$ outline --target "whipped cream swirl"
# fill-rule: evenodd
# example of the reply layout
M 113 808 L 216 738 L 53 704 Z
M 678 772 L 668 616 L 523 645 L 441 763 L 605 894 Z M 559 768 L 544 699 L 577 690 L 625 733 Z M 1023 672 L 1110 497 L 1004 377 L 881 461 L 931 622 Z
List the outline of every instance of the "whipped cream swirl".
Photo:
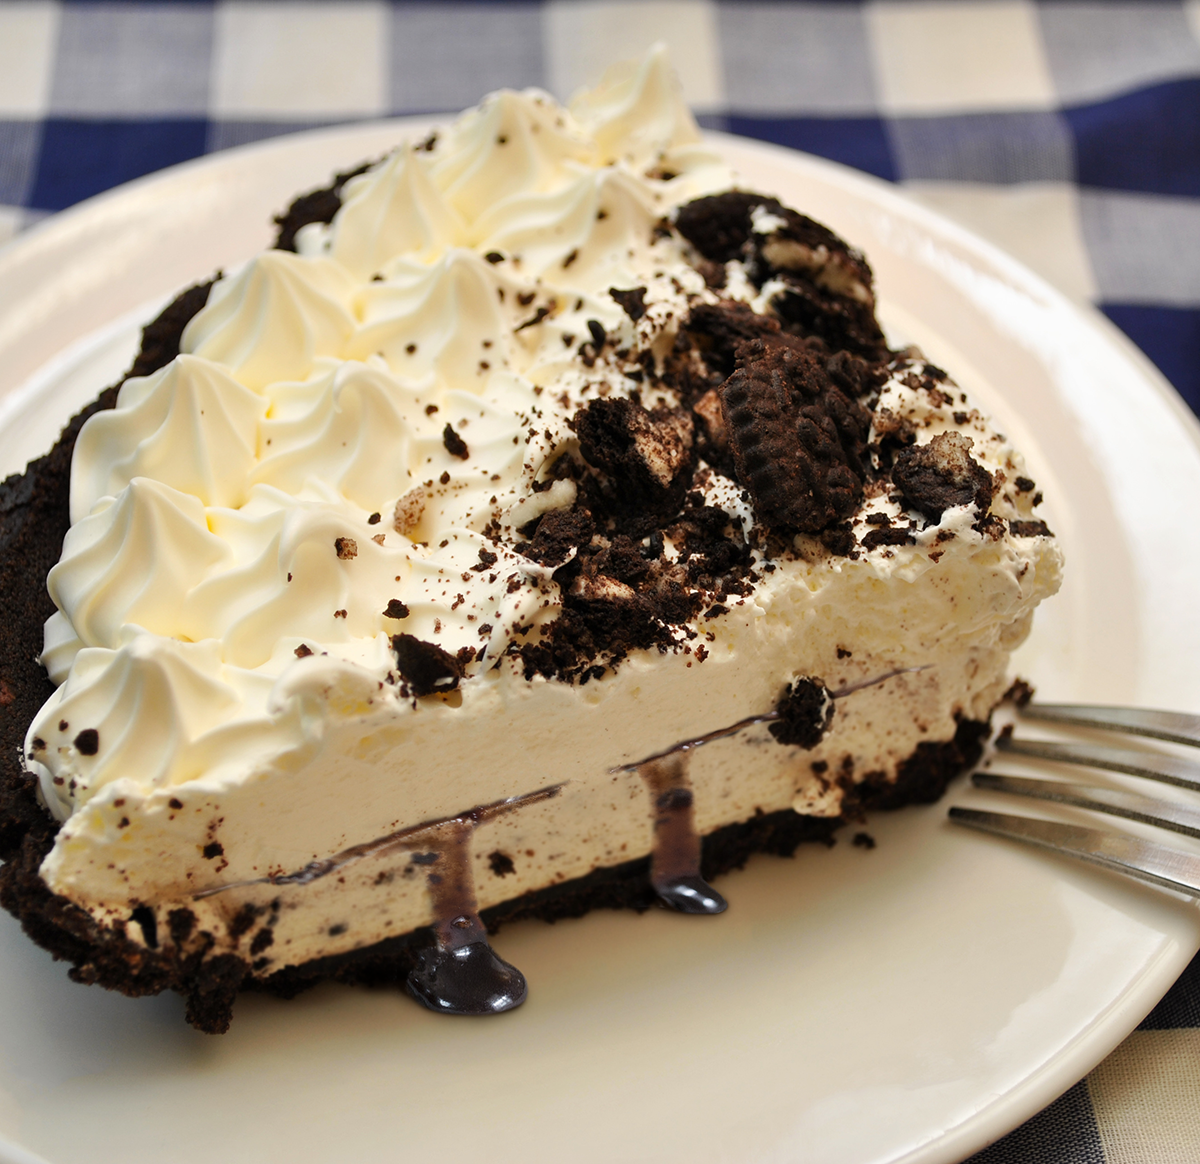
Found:
M 557 616 L 560 598 L 547 569 L 494 538 L 576 498 L 570 481 L 547 482 L 553 462 L 576 444 L 569 418 L 597 390 L 629 392 L 639 387 L 618 353 L 634 348 L 665 353 L 703 280 L 685 260 L 678 239 L 657 236 L 653 225 L 675 206 L 732 184 L 728 170 L 702 142 L 661 50 L 637 64 L 618 66 L 565 109 L 542 91 L 497 92 L 425 142 L 406 144 L 346 185 L 334 221 L 301 229 L 296 252 L 266 251 L 220 279 L 183 334 L 181 355 L 158 372 L 124 382 L 115 409 L 92 416 L 78 436 L 70 489 L 71 528 L 47 585 L 58 609 L 46 625 L 44 662 L 58 689 L 30 728 L 26 751 L 50 810 L 62 820 L 117 779 L 143 793 L 190 780 L 238 778 L 319 736 L 332 707 L 401 699 L 389 637 L 403 631 L 439 645 L 471 676 L 486 672 L 510 642 Z M 635 320 L 609 292 L 644 287 L 645 313 Z

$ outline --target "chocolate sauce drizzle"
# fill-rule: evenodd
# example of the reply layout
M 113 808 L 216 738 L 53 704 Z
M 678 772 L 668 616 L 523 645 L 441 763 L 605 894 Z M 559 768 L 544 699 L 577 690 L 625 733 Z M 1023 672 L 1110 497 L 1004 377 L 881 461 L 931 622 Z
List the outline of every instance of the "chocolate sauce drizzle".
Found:
M 418 825 L 347 849 L 288 874 L 229 883 L 195 892 L 193 898 L 205 898 L 231 889 L 261 884 L 305 885 L 367 857 L 398 851 L 412 851 L 412 864 L 424 868 L 432 907 L 433 944 L 417 952 L 417 963 L 406 979 L 407 991 L 418 1001 L 436 1013 L 474 1015 L 503 1013 L 522 1004 L 528 995 L 524 974 L 493 952 L 477 908 L 471 859 L 471 844 L 476 826 L 508 812 L 558 795 L 561 784 L 532 793 L 480 806 L 458 816 Z
M 688 776 L 688 756 L 682 754 L 647 761 L 636 768 L 649 790 L 654 818 L 654 832 L 650 877 L 652 886 L 662 902 L 676 911 L 691 914 L 719 914 L 727 909 L 727 901 L 700 876 L 701 839 L 694 825 L 693 795 Z
M 430 850 L 413 854 L 413 863 L 424 867 L 433 908 L 434 945 L 419 951 L 416 965 L 405 982 L 409 993 L 428 1009 L 445 1014 L 479 1015 L 499 1013 L 519 1007 L 527 995 L 527 982 L 520 971 L 493 952 L 477 910 L 471 865 L 471 840 L 476 822 L 465 818 L 457 818 L 435 828 Z
M 749 727 L 778 720 L 781 716 L 776 709 L 766 713 L 747 717 L 732 724 L 690 739 L 681 741 L 640 760 L 615 767 L 609 770 L 611 774 L 621 774 L 640 770 L 645 765 L 679 754 L 686 754 L 699 747 L 733 735 Z M 836 700 L 900 675 L 919 672 L 929 669 L 931 665 L 896 669 L 872 678 L 858 681 L 829 692 L 829 698 Z
M 701 839 L 694 825 L 693 796 L 688 775 L 688 763 L 691 751 L 708 743 L 733 735 L 748 727 L 780 720 L 780 711 L 774 710 L 764 714 L 748 717 L 733 724 L 678 743 L 640 761 L 611 769 L 612 774 L 637 771 L 649 790 L 654 818 L 654 838 L 651 856 L 651 883 L 660 900 L 671 909 L 690 914 L 719 914 L 727 909 L 727 901 L 700 876 Z M 926 670 L 926 666 L 899 669 L 828 692 L 828 698 L 836 700 L 899 675 Z
M 473 827 L 515 809 L 556 797 L 563 786 L 558 784 L 533 792 L 479 806 L 457 816 L 434 821 L 427 821 L 343 850 L 327 858 L 312 861 L 297 871 L 225 883 L 196 891 L 189 895 L 194 899 L 204 899 L 233 889 L 261 885 L 305 885 L 366 858 L 394 851 L 421 848 L 424 834 L 455 822 L 469 822 Z
M 502 1013 L 521 1005 L 527 996 L 527 983 L 520 971 L 493 952 L 477 909 L 470 846 L 476 826 L 509 811 L 556 796 L 563 785 L 556 785 L 529 794 L 487 804 L 454 817 L 423 823 L 346 849 L 327 858 L 316 860 L 293 872 L 223 884 L 193 892 L 192 898 L 206 898 L 232 889 L 265 884 L 277 886 L 309 884 L 360 860 L 394 851 L 411 851 L 413 865 L 424 868 L 432 907 L 433 944 L 417 952 L 417 963 L 406 979 L 407 990 L 418 1002 L 437 1013 L 475 1015 Z M 694 801 L 688 773 L 689 754 L 694 749 L 754 725 L 780 720 L 778 709 L 678 743 L 637 762 L 611 769 L 614 774 L 637 771 L 648 789 L 654 825 L 650 881 L 662 904 L 679 912 L 700 915 L 720 914 L 728 908 L 728 902 L 700 876 L 701 838 L 694 824 Z M 926 670 L 926 666 L 898 669 L 827 692 L 835 700 L 898 675 Z

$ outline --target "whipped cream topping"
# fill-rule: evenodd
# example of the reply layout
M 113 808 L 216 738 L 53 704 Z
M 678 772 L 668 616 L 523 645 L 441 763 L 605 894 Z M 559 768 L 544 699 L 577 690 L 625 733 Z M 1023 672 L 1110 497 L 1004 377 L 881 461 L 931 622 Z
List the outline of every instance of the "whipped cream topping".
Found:
M 71 530 L 47 584 L 58 610 L 47 623 L 44 662 L 59 688 L 30 729 L 27 752 L 50 809 L 62 820 L 117 778 L 149 790 L 285 752 L 321 728 L 302 715 L 303 693 L 341 683 L 396 695 L 389 636 L 404 631 L 462 658 L 467 676 L 491 665 L 512 639 L 557 616 L 560 599 L 548 569 L 483 534 L 514 529 L 576 498 L 571 481 L 545 482 L 547 470 L 576 440 L 567 421 L 598 384 L 634 389 L 614 352 L 660 343 L 665 348 L 703 281 L 683 259 L 680 241 L 654 237 L 653 225 L 677 204 L 731 184 L 729 171 L 703 143 L 661 50 L 637 64 L 619 66 L 565 110 L 542 91 L 497 92 L 425 142 L 406 144 L 346 185 L 333 223 L 302 228 L 295 253 L 268 250 L 219 280 L 183 334 L 180 356 L 158 372 L 124 382 L 115 409 L 93 416 L 80 432 L 71 473 Z M 608 291 L 643 286 L 647 312 L 635 322 Z M 577 355 L 599 330 L 611 341 L 588 370 Z M 75 738 L 84 726 L 99 735 L 98 748 Z

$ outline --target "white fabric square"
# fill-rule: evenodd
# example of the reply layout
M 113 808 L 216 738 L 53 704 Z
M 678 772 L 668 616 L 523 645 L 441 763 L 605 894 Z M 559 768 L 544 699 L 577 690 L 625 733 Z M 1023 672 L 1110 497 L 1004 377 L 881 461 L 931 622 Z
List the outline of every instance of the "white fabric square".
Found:
M 1035 7 L 1022 0 L 988 0 L 978 3 L 948 0 L 941 2 L 871 3 L 866 12 L 882 107 L 886 113 L 909 114 L 1053 108 L 1055 93 L 1043 48 Z
M 1138 1164 L 1200 1160 L 1200 1029 L 1172 1030 L 1137 1030 L 1088 1076 L 1087 1084 L 1107 1164 Z
M 0 117 L 42 116 L 46 110 L 60 15 L 59 5 L 45 0 L 0 4 Z
M 1098 291 L 1081 225 L 1078 192 L 1067 182 L 1032 183 L 1003 186 L 964 182 L 905 182 L 905 190 L 922 204 L 957 221 L 1020 260 L 1070 298 L 1079 303 L 1095 301 Z
M 1200 45 L 1191 35 L 1179 2 L 1114 3 L 1109 0 L 1045 4 L 1039 10 L 1045 48 L 1060 101 L 1064 104 L 1080 104 L 1106 98 L 1132 89 L 1182 77 L 1200 75 Z
M 381 115 L 387 107 L 388 9 L 380 2 L 348 2 L 335 5 L 294 3 L 222 3 L 217 10 L 214 43 L 213 116 L 240 116 L 253 118 L 304 117 L 331 121 L 346 117 Z
M 208 108 L 212 31 L 212 8 L 203 4 L 178 4 L 90 3 L 66 6 L 61 15 L 50 107 L 54 115 L 93 117 L 124 116 L 160 117 L 207 114 Z
M 1184 0 L 1184 11 L 1185 15 L 1194 36 L 1199 44 L 1200 42 L 1200 0 Z
M 558 98 L 568 98 L 581 86 L 595 83 L 609 64 L 640 55 L 658 40 L 667 43 L 671 61 L 680 78 L 686 100 L 698 113 L 720 109 L 725 103 L 714 5 L 710 0 L 646 0 L 609 3 L 604 0 L 554 0 L 544 6 L 543 22 L 549 88 Z
M 856 5 L 831 5 L 823 3 L 742 3 L 721 5 L 718 13 L 726 92 L 732 113 L 787 116 L 810 114 L 874 114 L 878 108 L 862 10 Z
M 1085 238 L 1102 299 L 1116 303 L 1200 307 L 1200 199 L 1084 188 L 1080 193 L 1081 219 Z
M 4 205 L 0 205 L 0 245 L 6 243 L 24 227 L 25 213 L 20 207 Z

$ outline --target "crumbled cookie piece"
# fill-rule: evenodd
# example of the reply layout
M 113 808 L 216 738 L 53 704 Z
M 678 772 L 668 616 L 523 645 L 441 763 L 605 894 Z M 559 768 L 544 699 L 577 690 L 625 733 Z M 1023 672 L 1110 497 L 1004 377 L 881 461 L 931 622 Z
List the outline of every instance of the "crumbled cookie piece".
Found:
M 778 335 L 781 329 L 777 319 L 754 312 L 747 304 L 727 299 L 717 304 L 699 303 L 693 306 L 685 325 L 686 333 L 710 370 L 722 378 L 728 377 L 736 368 L 736 350 L 741 343 L 757 338 L 768 338 Z
M 634 323 L 644 317 L 646 310 L 644 299 L 647 289 L 644 285 L 632 289 L 622 290 L 614 287 L 609 289 L 609 295 L 620 306 Z
M 469 458 L 469 450 L 467 444 L 448 422 L 444 428 L 442 436 L 444 446 L 450 455 L 464 460 Z
M 649 532 L 661 519 L 679 511 L 695 470 L 694 427 L 689 413 L 662 408 L 649 411 L 632 400 L 610 397 L 593 401 L 576 412 L 574 422 L 583 459 L 598 475 L 602 507 L 630 532 Z
M 993 493 L 993 478 L 970 454 L 973 443 L 972 439 L 956 432 L 945 432 L 935 437 L 927 444 L 903 449 L 895 455 L 891 476 L 909 507 L 916 510 L 935 523 L 940 521 L 945 509 L 974 503 L 981 517 L 987 513 Z
M 769 726 L 770 733 L 779 743 L 809 749 L 819 744 L 833 721 L 835 704 L 823 682 L 818 679 L 801 677 L 788 686 L 775 708 L 779 718 Z
M 423 514 L 426 502 L 425 490 L 420 486 L 416 486 L 399 498 L 395 504 L 393 514 L 393 527 L 396 532 L 407 535 L 415 529 Z
M 863 548 L 869 550 L 884 546 L 908 545 L 915 544 L 915 538 L 909 529 L 903 528 L 877 528 L 868 532 L 860 541 Z
M 783 285 L 771 298 L 771 307 L 790 333 L 821 338 L 832 351 L 846 350 L 876 361 L 887 355 L 887 344 L 875 319 L 871 269 L 863 257 L 829 229 L 768 196 L 744 191 L 734 191 L 698 199 L 678 209 L 675 226 L 707 262 L 723 263 L 741 259 L 753 284 L 761 288 L 770 281 Z
M 866 470 L 864 460 L 870 417 L 865 408 L 833 385 L 819 357 L 798 341 L 776 342 L 752 341 L 739 350 L 740 366 L 719 391 L 739 482 L 750 491 L 757 514 L 765 524 L 816 534 L 849 518 L 862 499 Z
M 1009 528 L 1014 536 L 1023 537 L 1050 537 L 1054 536 L 1046 522 L 1042 520 L 1014 520 L 1009 523 Z
M 420 639 L 410 634 L 400 634 L 391 637 L 391 645 L 397 659 L 398 670 L 414 695 L 423 696 L 435 693 L 444 693 L 456 689 L 462 677 L 462 669 L 456 658 L 437 645 Z
M 697 199 L 681 207 L 677 212 L 675 226 L 705 259 L 719 264 L 743 257 L 743 249 L 750 239 L 751 229 L 751 213 L 754 207 L 777 202 L 765 196 L 743 191 L 730 191 Z
M 538 521 L 530 541 L 518 547 L 526 557 L 548 566 L 558 566 L 566 562 L 572 550 L 588 544 L 593 536 L 595 526 L 591 513 L 585 508 L 578 507 L 568 510 L 553 510 L 543 515 Z

